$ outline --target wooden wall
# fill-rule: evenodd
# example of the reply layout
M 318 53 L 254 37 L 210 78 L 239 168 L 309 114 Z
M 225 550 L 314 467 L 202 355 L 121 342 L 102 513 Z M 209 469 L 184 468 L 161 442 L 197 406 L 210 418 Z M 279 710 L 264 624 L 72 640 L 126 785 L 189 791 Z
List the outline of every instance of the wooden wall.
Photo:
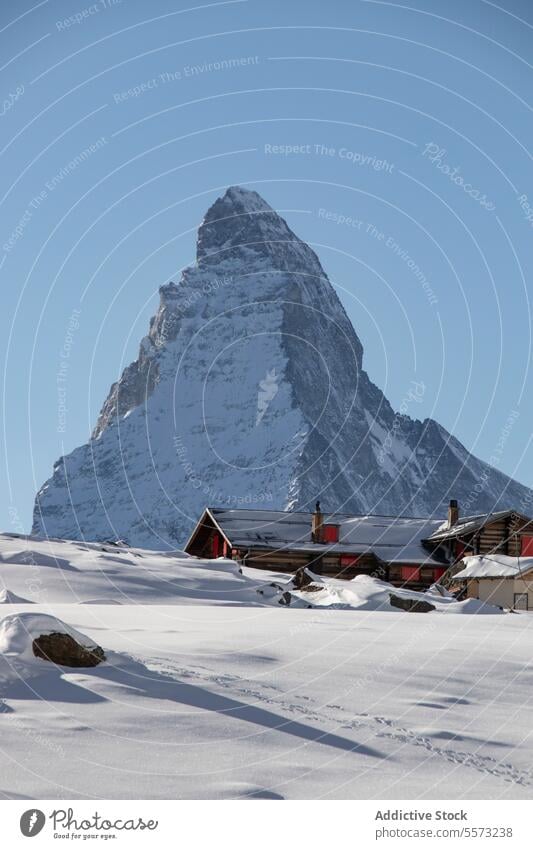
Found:
M 483 554 L 500 553 L 512 556 L 519 556 L 521 552 L 521 534 L 533 535 L 533 522 L 524 517 L 516 514 L 487 523 L 477 534 L 471 535 L 472 545 L 475 553 Z

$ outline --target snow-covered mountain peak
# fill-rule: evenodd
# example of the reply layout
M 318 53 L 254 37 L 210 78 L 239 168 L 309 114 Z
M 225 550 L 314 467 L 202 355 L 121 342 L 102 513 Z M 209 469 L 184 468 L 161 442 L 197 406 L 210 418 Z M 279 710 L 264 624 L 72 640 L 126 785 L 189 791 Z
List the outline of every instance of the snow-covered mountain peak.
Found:
M 298 272 L 308 265 L 317 277 L 325 276 L 315 253 L 293 233 L 285 221 L 257 192 L 233 185 L 209 208 L 199 229 L 197 243 L 197 261 L 199 266 L 214 265 L 242 260 L 248 263 L 252 260 L 267 260 L 271 268 Z
M 255 212 L 260 211 L 273 211 L 272 207 L 254 190 L 237 185 L 229 186 L 221 200 L 228 205 L 232 205 L 241 211 Z
M 396 413 L 363 369 L 363 347 L 314 251 L 291 231 L 284 218 L 253 191 L 233 186 L 209 208 L 198 233 L 198 263 L 184 270 L 180 280 L 160 287 L 160 305 L 139 348 L 139 354 L 111 388 L 90 441 L 56 463 L 53 476 L 37 493 L 33 533 L 67 538 L 106 539 L 118 537 L 140 547 L 165 548 L 182 544 L 206 505 L 309 510 L 319 497 L 330 512 L 444 516 L 450 496 L 475 512 L 530 504 L 530 491 L 473 457 L 453 436 L 431 419 L 420 421 Z

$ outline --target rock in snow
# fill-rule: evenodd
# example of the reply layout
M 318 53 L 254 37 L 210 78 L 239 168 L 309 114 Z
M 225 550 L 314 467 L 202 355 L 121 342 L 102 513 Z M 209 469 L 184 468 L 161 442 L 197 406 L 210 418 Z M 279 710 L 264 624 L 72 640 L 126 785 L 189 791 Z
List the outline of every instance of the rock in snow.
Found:
M 31 662 L 36 658 L 67 666 L 87 667 L 96 665 L 105 659 L 104 651 L 91 640 L 55 617 L 44 614 L 14 614 L 3 619 L 0 624 L 0 654 L 8 658 Z
M 79 643 L 69 634 L 58 632 L 54 632 L 50 634 L 43 634 L 33 640 L 32 649 L 35 656 L 43 660 L 64 666 L 73 667 L 94 667 L 106 659 L 102 648 L 98 646 L 89 648 Z
M 389 597 L 391 606 L 408 612 L 425 613 L 436 610 L 435 606 L 426 600 L 407 598 L 390 593 Z
M 161 304 L 141 345 L 138 359 L 127 367 L 105 401 L 91 440 L 57 462 L 52 475 L 36 495 L 33 534 L 75 539 L 125 538 L 133 546 L 163 550 L 183 544 L 206 504 L 307 511 L 319 496 L 329 512 L 423 515 L 444 514 L 448 498 L 468 499 L 473 510 L 516 507 L 529 502 L 531 491 L 476 458 L 435 421 L 399 417 L 363 369 L 363 348 L 315 253 L 256 192 L 233 186 L 209 208 L 198 234 L 196 265 L 185 270 L 180 281 L 160 287 Z

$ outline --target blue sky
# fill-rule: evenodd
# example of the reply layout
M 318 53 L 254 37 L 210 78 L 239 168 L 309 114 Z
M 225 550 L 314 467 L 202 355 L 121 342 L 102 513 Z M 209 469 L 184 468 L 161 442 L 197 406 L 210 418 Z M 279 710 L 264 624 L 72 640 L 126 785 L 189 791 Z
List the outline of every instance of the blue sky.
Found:
M 195 231 L 209 205 L 232 183 L 257 189 L 316 250 L 365 347 L 365 369 L 397 408 L 417 380 L 425 389 L 408 413 L 416 418 L 434 417 L 475 453 L 526 484 L 532 485 L 531 281 L 533 268 L 533 169 L 530 148 L 533 124 L 531 103 L 533 10 L 527 1 L 412 0 L 412 4 L 351 0 L 318 0 L 218 2 L 60 2 L 2 2 L 0 13 L 2 103 L 1 130 L 0 338 L 3 414 L 0 528 L 17 532 L 30 529 L 34 492 L 50 474 L 55 459 L 87 439 L 111 383 L 134 357 L 158 302 L 157 288 L 194 261 Z

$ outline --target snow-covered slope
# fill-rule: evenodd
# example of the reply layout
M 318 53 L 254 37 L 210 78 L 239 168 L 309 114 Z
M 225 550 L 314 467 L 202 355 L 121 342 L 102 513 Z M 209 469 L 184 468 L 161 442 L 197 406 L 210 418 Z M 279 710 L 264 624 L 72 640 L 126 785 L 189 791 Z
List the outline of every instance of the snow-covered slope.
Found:
M 10 598 L 0 617 L 0 798 L 73 799 L 379 798 L 384 799 L 531 798 L 533 745 L 530 722 L 532 615 L 440 615 L 473 610 L 445 595 L 427 594 L 438 610 L 423 615 L 391 609 L 388 587 L 371 578 L 351 582 L 323 581 L 320 593 L 300 593 L 303 608 L 279 605 L 279 593 L 256 592 L 291 578 L 245 570 L 241 576 L 231 560 L 204 561 L 184 555 L 0 534 L 0 584 Z M 33 639 L 53 631 L 69 633 L 82 645 L 101 646 L 107 659 L 94 668 L 66 668 L 33 656 Z M 15 602 L 15 593 L 34 603 Z
M 319 496 L 329 512 L 423 515 L 442 513 L 449 498 L 467 499 L 471 509 L 487 510 L 529 503 L 529 490 L 475 458 L 436 422 L 399 417 L 363 369 L 363 348 L 312 248 L 296 237 L 284 221 L 257 193 L 233 186 L 211 206 L 198 232 L 197 265 L 184 271 L 180 283 L 161 287 L 161 304 L 141 345 L 138 359 L 125 370 L 105 401 L 91 440 L 57 462 L 52 477 L 40 488 L 35 505 L 33 533 L 67 538 L 101 540 L 118 537 L 145 548 L 164 549 L 181 545 L 206 504 L 278 509 L 308 509 Z
M 0 603 L 9 604 L 35 603 L 53 608 L 57 605 L 77 603 L 100 605 L 124 604 L 131 605 L 213 604 L 258 606 L 264 603 L 255 590 L 273 577 L 250 569 L 244 577 L 235 562 L 229 560 L 203 561 L 179 552 L 174 553 L 133 549 L 121 546 L 51 539 L 41 540 L 26 536 L 0 534 Z
M 531 799 L 533 744 L 531 734 L 531 616 L 447 616 L 332 610 L 302 610 L 214 606 L 122 606 L 62 605 L 56 616 L 104 648 L 108 660 L 93 669 L 57 668 L 43 661 L 0 654 L 0 798 L 225 799 L 233 798 L 296 799 Z

